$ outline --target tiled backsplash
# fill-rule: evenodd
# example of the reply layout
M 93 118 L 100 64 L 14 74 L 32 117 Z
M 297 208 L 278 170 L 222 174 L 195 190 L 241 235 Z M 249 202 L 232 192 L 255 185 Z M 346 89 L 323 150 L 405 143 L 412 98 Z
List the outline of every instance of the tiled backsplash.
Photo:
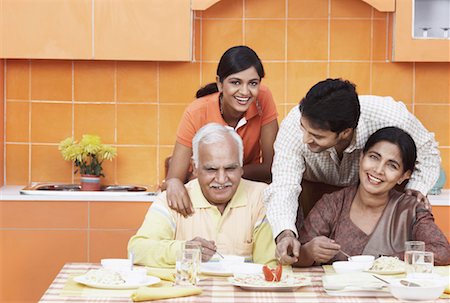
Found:
M 164 159 L 171 154 L 178 122 L 186 105 L 191 102 L 196 91 L 202 85 L 214 81 L 217 62 L 224 51 L 233 45 L 244 44 L 254 48 L 264 62 L 266 77 L 263 81 L 272 91 L 277 104 L 280 122 L 284 116 L 302 97 L 313 84 L 327 77 L 341 77 L 354 81 L 360 94 L 389 95 L 404 102 L 429 130 L 434 131 L 439 142 L 445 171 L 450 175 L 450 120 L 449 63 L 394 63 L 389 60 L 389 25 L 392 21 L 392 15 L 379 12 L 360 0 L 223 0 L 204 12 L 196 12 L 194 22 L 194 62 L 186 63 L 123 61 L 12 60 L 4 61 L 5 92 L 5 139 L 5 184 L 25 184 L 32 181 L 74 182 L 71 164 L 63 160 L 57 149 L 57 143 L 69 135 L 78 138 L 85 133 L 99 134 L 105 142 L 118 146 L 118 157 L 112 162 L 105 165 L 106 183 L 125 183 L 156 184 L 164 178 Z

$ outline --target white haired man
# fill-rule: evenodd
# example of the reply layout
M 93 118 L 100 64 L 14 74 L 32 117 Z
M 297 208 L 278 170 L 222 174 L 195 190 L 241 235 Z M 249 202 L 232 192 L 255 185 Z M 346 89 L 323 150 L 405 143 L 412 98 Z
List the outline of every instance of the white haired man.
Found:
M 216 250 L 223 254 L 232 254 L 245 256 L 246 260 L 264 264 L 275 262 L 275 244 L 270 226 L 267 221 L 263 201 L 263 192 L 267 184 L 242 179 L 243 149 L 242 139 L 234 130 L 215 123 L 210 123 L 201 128 L 193 138 L 193 153 L 194 175 L 198 178 L 188 182 L 185 186 L 195 209 L 194 215 L 186 218 L 168 207 L 166 192 L 162 193 L 151 206 L 140 229 L 129 241 L 128 250 L 133 251 L 136 264 L 157 267 L 171 267 L 175 265 L 176 254 L 181 250 L 183 243 L 191 241 L 201 242 L 202 246 L 202 261 L 209 260 Z

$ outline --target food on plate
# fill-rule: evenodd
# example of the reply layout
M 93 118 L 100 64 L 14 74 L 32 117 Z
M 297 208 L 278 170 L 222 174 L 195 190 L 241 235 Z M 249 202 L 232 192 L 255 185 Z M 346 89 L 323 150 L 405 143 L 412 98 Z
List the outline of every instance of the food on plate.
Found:
M 447 283 L 446 289 L 445 287 L 444 291 L 446 294 L 450 294 L 450 281 L 448 285 Z
M 383 256 L 375 260 L 372 266 L 369 270 L 371 271 L 384 272 L 391 272 L 400 271 L 398 272 L 404 271 L 405 265 L 404 267 L 404 262 L 400 260 L 396 257 L 391 257 Z
M 249 286 L 274 287 L 286 287 L 298 285 L 310 285 L 311 280 L 308 276 L 300 274 L 290 275 L 288 274 L 284 276 L 278 281 L 267 281 L 262 274 L 253 275 L 249 275 L 243 274 L 231 278 L 233 282 L 239 284 Z
M 106 269 L 96 269 L 94 270 L 89 270 L 84 276 L 87 282 L 98 284 L 109 285 L 118 285 L 125 284 L 126 282 L 120 274 L 120 273 L 110 270 Z
M 278 264 L 276 268 L 274 269 L 269 268 L 267 265 L 264 265 L 263 268 L 262 268 L 265 280 L 271 282 L 277 282 L 281 281 L 282 275 L 282 263 Z

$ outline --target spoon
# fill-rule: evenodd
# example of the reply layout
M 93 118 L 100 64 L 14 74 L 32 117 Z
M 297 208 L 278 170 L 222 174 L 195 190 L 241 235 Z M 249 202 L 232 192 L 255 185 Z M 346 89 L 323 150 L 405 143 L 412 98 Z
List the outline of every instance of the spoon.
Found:
M 387 284 L 389 284 L 391 283 L 375 275 L 372 275 L 372 276 L 381 281 Z
M 400 284 L 401 284 L 408 287 L 419 287 L 422 286 L 416 283 L 405 280 L 400 280 Z M 372 276 L 381 281 L 387 284 L 389 284 L 391 283 L 375 275 L 372 275 Z
M 349 259 L 352 257 L 348 254 L 341 250 L 338 251 L 340 252 L 344 255 Z

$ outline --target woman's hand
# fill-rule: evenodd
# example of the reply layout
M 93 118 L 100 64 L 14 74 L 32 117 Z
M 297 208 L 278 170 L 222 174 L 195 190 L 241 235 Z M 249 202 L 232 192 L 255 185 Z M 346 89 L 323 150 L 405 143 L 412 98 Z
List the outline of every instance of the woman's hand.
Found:
M 167 198 L 168 206 L 172 209 L 176 211 L 185 217 L 192 215 L 194 212 L 192 204 L 189 196 L 184 185 L 179 178 L 172 178 L 167 180 L 166 180 L 165 184 L 167 189 Z
M 340 245 L 334 242 L 335 241 L 324 236 L 317 236 L 307 243 L 303 245 L 303 247 L 307 253 L 315 262 L 320 263 L 327 263 L 338 253 L 340 249 Z

